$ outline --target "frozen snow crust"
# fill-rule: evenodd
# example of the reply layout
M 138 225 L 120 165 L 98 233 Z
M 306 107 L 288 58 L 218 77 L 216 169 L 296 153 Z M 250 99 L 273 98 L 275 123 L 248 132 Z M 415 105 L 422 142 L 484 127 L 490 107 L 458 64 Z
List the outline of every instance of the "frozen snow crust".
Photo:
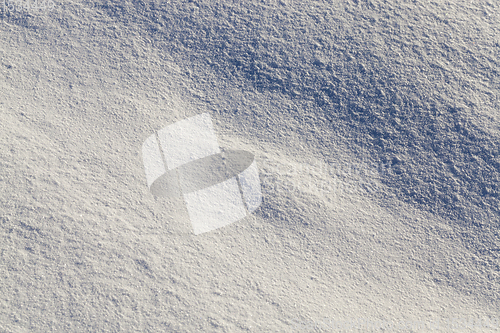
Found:
M 0 332 L 65 331 L 287 332 L 304 330 L 331 331 L 334 325 L 365 331 L 367 323 L 412 332 L 411 325 L 424 325 L 423 331 L 493 331 L 499 316 L 500 273 L 499 196 L 499 5 L 497 1 L 271 1 L 129 1 L 73 2 L 56 3 L 52 12 L 0 11 L 0 275 Z M 263 188 L 263 204 L 249 217 L 203 235 L 193 235 L 183 200 L 154 198 L 149 191 L 139 150 L 145 139 L 160 128 L 203 112 L 210 112 L 221 148 L 249 151 L 256 159 Z

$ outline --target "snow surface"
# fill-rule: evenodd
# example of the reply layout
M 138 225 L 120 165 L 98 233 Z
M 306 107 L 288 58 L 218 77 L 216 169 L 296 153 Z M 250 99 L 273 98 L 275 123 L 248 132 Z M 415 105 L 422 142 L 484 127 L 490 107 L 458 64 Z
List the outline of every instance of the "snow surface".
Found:
M 0 332 L 219 332 L 370 331 L 366 326 L 335 328 L 326 323 L 364 319 L 395 324 L 395 332 L 463 331 L 486 332 L 500 329 L 500 277 L 500 3 L 492 0 L 454 1 L 405 0 L 257 1 L 57 1 L 52 12 L 1 9 L 0 34 Z M 141 154 L 142 143 L 154 132 L 174 122 L 209 111 L 222 149 L 243 149 L 255 155 L 262 183 L 263 203 L 251 216 L 210 233 L 194 236 L 183 200 L 156 198 L 148 190 Z M 424 327 L 401 327 L 401 323 L 425 323 Z

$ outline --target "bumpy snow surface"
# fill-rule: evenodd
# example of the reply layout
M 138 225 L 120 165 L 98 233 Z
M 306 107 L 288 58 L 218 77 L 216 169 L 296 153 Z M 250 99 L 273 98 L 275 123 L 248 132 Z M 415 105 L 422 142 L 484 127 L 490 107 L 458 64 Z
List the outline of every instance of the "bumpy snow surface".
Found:
M 46 9 L 27 8 L 7 0 L 0 7 L 0 332 L 6 332 L 403 332 L 492 332 L 500 330 L 500 2 L 492 0 L 370 0 L 128 1 L 55 1 Z M 252 152 L 259 170 L 263 202 L 251 215 L 213 231 L 194 235 L 183 197 L 157 198 L 148 189 L 141 152 L 143 142 L 162 127 L 201 113 L 210 114 L 220 148 Z

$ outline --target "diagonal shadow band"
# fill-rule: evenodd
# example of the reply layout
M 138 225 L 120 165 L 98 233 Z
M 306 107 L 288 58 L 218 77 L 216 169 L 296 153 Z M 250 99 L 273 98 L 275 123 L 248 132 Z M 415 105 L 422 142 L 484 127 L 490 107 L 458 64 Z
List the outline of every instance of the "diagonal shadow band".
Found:
M 150 189 L 153 195 L 160 197 L 178 197 L 182 195 L 200 190 L 225 181 L 236 176 L 248 168 L 252 163 L 254 159 L 254 155 L 248 151 L 238 150 L 229 150 L 223 152 L 195 160 L 168 171 L 154 181 L 151 185 Z

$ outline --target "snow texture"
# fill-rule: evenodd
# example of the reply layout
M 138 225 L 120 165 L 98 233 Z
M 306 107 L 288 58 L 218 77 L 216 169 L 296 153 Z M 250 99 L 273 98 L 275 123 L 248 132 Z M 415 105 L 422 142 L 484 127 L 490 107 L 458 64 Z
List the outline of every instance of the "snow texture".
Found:
M 0 8 L 0 332 L 279 332 L 388 331 L 389 324 L 398 332 L 491 332 L 500 330 L 500 33 L 500 2 L 489 0 L 366 0 L 132 1 L 128 0 L 54 1 L 53 10 L 20 8 L 9 1 Z M 158 170 L 146 176 L 142 158 L 144 142 L 154 133 L 168 125 L 208 112 L 221 150 L 244 150 L 254 154 L 262 187 L 262 204 L 249 216 L 213 231 L 195 236 L 183 197 L 155 198 L 147 187 Z

